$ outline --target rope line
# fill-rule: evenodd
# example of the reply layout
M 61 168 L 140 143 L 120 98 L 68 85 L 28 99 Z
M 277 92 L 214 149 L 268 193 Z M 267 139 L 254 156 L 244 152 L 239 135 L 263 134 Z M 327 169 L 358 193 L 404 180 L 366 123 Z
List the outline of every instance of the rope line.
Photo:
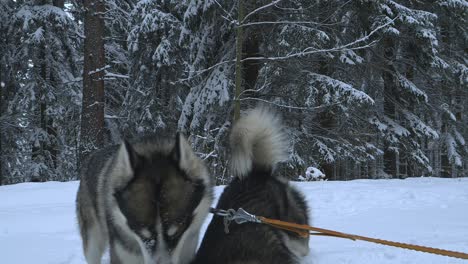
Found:
M 270 225 L 277 228 L 283 229 L 297 233 L 299 236 L 304 237 L 308 236 L 309 234 L 316 235 L 322 235 L 331 236 L 350 239 L 353 240 L 360 240 L 384 245 L 396 247 L 428 253 L 463 259 L 468 259 L 468 254 L 466 253 L 435 248 L 404 243 L 385 240 L 356 235 L 348 234 L 326 229 L 318 228 L 306 225 L 297 224 L 263 217 L 260 216 L 259 218 L 262 223 Z M 313 231 L 318 233 L 311 233 L 308 231 Z
M 463 259 L 468 259 L 468 254 L 466 253 L 416 245 L 379 239 L 356 235 L 354 235 L 326 229 L 314 227 L 307 225 L 299 224 L 273 219 L 268 218 L 261 216 L 256 216 L 247 212 L 241 208 L 236 211 L 233 209 L 226 210 L 210 208 L 210 212 L 216 215 L 224 218 L 225 232 L 229 234 L 229 224 L 233 221 L 239 224 L 247 222 L 267 224 L 273 227 L 293 232 L 302 237 L 307 237 L 310 235 L 329 236 L 348 239 L 355 241 L 359 240 L 390 246 L 439 255 Z

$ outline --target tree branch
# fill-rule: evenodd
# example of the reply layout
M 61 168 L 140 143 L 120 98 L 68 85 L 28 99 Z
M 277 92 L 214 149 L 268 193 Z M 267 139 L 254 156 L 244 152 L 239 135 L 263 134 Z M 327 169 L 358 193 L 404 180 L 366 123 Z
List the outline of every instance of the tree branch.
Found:
M 334 52 L 344 50 L 357 50 L 367 48 L 375 44 L 378 41 L 373 41 L 370 43 L 363 46 L 353 47 L 353 46 L 369 40 L 370 37 L 374 35 L 382 29 L 388 26 L 394 22 L 398 17 L 398 16 L 390 21 L 378 27 L 373 30 L 368 34 L 354 41 L 340 46 L 327 49 L 318 49 L 311 47 L 309 47 L 300 52 L 278 57 L 251 57 L 245 58 L 241 61 L 256 60 L 267 60 L 272 61 L 279 60 L 283 60 L 319 53 Z
M 314 25 L 327 26 L 331 26 L 339 24 L 339 23 L 324 24 L 319 22 L 305 21 L 261 21 L 257 22 L 254 22 L 242 24 L 237 27 L 244 27 L 260 25 L 282 24 L 307 24 Z
M 276 0 L 268 4 L 258 8 L 254 10 L 245 16 L 241 22 L 239 23 L 240 25 L 244 24 L 245 21 L 251 16 L 258 12 L 271 6 L 275 5 L 283 0 Z

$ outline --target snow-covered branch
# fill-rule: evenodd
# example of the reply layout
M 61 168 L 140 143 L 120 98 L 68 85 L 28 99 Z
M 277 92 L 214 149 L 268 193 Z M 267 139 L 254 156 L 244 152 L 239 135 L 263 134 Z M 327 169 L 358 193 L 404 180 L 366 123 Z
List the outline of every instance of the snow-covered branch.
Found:
M 128 79 L 131 78 L 127 75 L 118 74 L 109 72 L 106 72 L 105 77 L 118 78 Z
M 108 70 L 111 66 L 109 65 L 107 65 L 101 68 L 99 68 L 93 71 L 89 71 L 88 74 L 88 75 L 92 75 L 106 70 L 107 68 Z

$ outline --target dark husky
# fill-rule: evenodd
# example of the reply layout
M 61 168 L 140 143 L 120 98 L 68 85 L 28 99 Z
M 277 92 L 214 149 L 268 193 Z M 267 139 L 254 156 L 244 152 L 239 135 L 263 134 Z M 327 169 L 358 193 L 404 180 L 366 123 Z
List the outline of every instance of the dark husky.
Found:
M 194 153 L 184 137 L 178 133 L 175 140 L 162 139 L 155 137 L 148 137 L 132 144 L 126 142 L 121 145 L 107 148 L 92 154 L 82 168 L 80 185 L 77 196 L 76 207 L 85 256 L 88 263 L 93 264 L 100 263 L 104 251 L 109 244 L 111 263 L 123 263 L 127 264 L 146 263 L 182 264 L 190 262 L 195 254 L 200 226 L 205 218 L 212 201 L 212 182 L 204 164 Z
M 290 186 L 287 180 L 274 173 L 275 165 L 287 157 L 287 140 L 279 119 L 265 108 L 258 108 L 250 111 L 235 124 L 232 130 L 230 140 L 232 155 L 230 162 L 232 172 L 235 177 L 225 189 L 217 205 L 217 209 L 235 209 L 242 208 L 253 214 L 270 218 L 302 224 L 308 224 L 308 209 L 304 198 L 297 190 Z M 278 264 L 287 264 L 298 263 L 302 257 L 308 254 L 309 250 L 308 245 L 309 239 L 299 237 L 295 234 L 258 223 L 230 224 L 228 234 L 225 233 L 223 221 L 221 217 L 214 216 L 208 228 L 193 264 L 257 264 L 261 263 Z

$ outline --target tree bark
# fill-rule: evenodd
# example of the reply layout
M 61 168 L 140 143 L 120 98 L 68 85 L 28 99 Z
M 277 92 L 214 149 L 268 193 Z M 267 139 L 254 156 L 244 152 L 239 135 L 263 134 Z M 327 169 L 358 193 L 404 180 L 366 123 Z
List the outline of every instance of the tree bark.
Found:
M 239 22 L 237 30 L 236 41 L 236 66 L 235 87 L 234 110 L 234 121 L 239 119 L 240 115 L 240 102 L 239 98 L 242 91 L 242 83 L 243 79 L 242 74 L 242 59 L 243 51 L 242 53 L 243 43 L 243 28 L 240 24 L 244 18 L 244 0 L 239 0 L 238 5 L 238 22 Z
M 2 115 L 4 110 L 3 107 L 3 100 L 4 100 L 2 91 L 6 88 L 5 81 L 3 75 L 4 71 L 2 58 L 0 56 L 0 120 L 2 119 Z M 0 186 L 3 185 L 3 177 L 4 179 L 3 172 L 3 166 L 4 158 L 2 146 L 4 127 L 3 129 L 0 125 Z
M 328 130 L 335 131 L 338 125 L 338 120 L 336 116 L 333 112 L 333 109 L 328 109 L 325 111 L 317 114 L 317 122 L 322 129 Z M 345 176 L 342 174 L 338 175 L 339 172 L 336 161 L 330 163 L 326 161 L 322 161 L 320 164 L 321 169 L 326 176 L 327 179 L 334 180 L 343 180 L 342 176 Z M 327 60 L 323 58 L 319 60 L 318 65 L 317 73 L 324 75 L 329 75 L 332 70 L 331 65 L 326 61 Z
M 384 82 L 384 115 L 394 120 L 396 117 L 395 92 L 396 88 L 395 85 L 395 81 L 392 72 L 394 67 L 392 63 L 394 56 L 394 51 L 395 45 L 393 39 L 387 38 L 383 40 L 384 42 L 383 47 L 384 63 L 387 67 L 383 70 L 382 74 L 382 78 Z M 384 142 L 384 172 L 394 177 L 398 177 L 397 155 L 395 151 L 390 149 L 397 146 L 393 146 L 388 142 Z
M 46 84 L 48 81 L 48 72 L 46 58 L 46 48 L 45 44 L 41 44 L 40 50 L 39 57 L 35 65 L 36 70 L 39 78 L 35 80 L 38 85 L 38 90 L 36 91 L 39 99 L 37 103 L 38 105 L 35 111 L 35 122 L 42 132 L 46 132 L 46 113 L 47 107 L 46 88 Z M 47 165 L 48 165 L 45 151 L 47 148 L 47 143 L 45 142 L 43 137 L 40 137 L 37 145 L 35 139 L 32 143 L 32 150 L 31 157 L 33 161 Z M 32 181 L 41 182 L 46 181 L 47 174 L 41 169 L 38 175 L 33 176 Z M 44 26 L 43 26 L 46 31 L 48 29 Z
M 36 63 L 39 77 L 37 81 L 38 85 L 38 91 L 37 91 L 39 100 L 36 115 L 39 119 L 39 127 L 44 134 L 48 137 L 45 139 L 41 137 L 37 146 L 33 141 L 32 152 L 32 159 L 43 164 L 49 168 L 55 170 L 57 167 L 57 161 L 58 149 L 56 128 L 54 128 L 54 121 L 53 116 L 48 115 L 48 108 L 50 107 L 51 103 L 47 97 L 47 89 L 51 89 L 57 88 L 57 84 L 54 80 L 53 75 L 53 71 L 58 69 L 52 69 L 47 57 L 48 49 L 47 44 L 41 44 L 39 57 Z M 38 176 L 32 179 L 36 181 L 45 181 L 50 180 L 49 174 L 41 170 Z M 54 6 L 64 9 L 64 0 L 54 0 L 53 2 Z M 47 1 L 41 0 L 36 3 L 39 5 L 45 5 L 50 3 Z M 50 29 L 44 25 L 43 25 L 45 31 Z
M 81 123 L 80 148 L 80 163 L 91 151 L 103 147 L 104 135 L 104 70 L 105 64 L 104 41 L 104 21 L 101 16 L 105 11 L 105 5 L 103 0 L 84 0 L 85 13 L 84 20 L 84 32 L 85 36 L 84 47 L 83 93 Z

